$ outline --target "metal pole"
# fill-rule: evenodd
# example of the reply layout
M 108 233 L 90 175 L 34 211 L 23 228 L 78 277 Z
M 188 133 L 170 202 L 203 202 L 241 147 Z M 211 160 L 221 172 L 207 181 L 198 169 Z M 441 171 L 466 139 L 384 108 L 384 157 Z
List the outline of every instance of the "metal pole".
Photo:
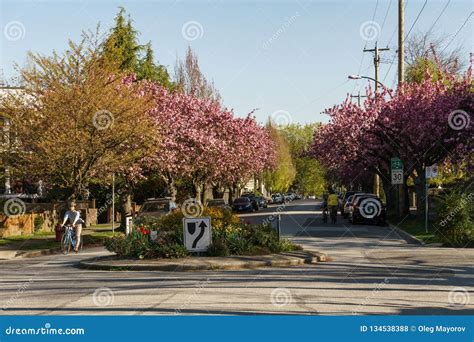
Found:
M 281 224 L 281 216 L 282 215 L 278 214 L 277 219 L 277 228 L 278 240 L 280 240 Z
M 378 94 L 378 88 L 381 83 L 380 82 L 378 78 L 379 74 L 379 70 L 378 70 L 380 62 L 380 51 L 389 51 L 389 48 L 378 48 L 378 44 L 376 41 L 374 49 L 364 49 L 363 52 L 374 52 L 374 57 L 373 62 L 374 60 L 375 74 L 375 78 L 373 79 L 375 83 L 375 98 L 377 98 Z M 374 185 L 374 192 L 379 198 L 380 196 L 380 179 L 379 175 L 375 172 Z M 361 78 L 365 78 L 372 79 L 368 77 L 363 77 Z
M 115 173 L 113 173 L 112 176 L 112 231 L 114 234 L 115 226 Z
M 428 198 L 428 191 L 429 189 L 428 184 L 428 180 L 426 172 L 426 165 L 425 167 L 425 233 L 428 233 L 428 211 L 429 207 Z

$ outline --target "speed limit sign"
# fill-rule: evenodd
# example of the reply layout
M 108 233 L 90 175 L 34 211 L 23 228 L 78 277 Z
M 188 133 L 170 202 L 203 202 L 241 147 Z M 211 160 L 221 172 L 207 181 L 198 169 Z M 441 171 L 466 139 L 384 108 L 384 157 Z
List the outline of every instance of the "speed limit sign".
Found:
M 404 184 L 404 180 L 403 173 L 404 175 L 403 168 L 403 163 L 401 159 L 397 157 L 393 157 L 392 159 L 391 157 L 391 184 L 394 185 L 400 184 Z
M 391 183 L 394 185 L 399 184 L 403 184 L 403 170 L 392 170 L 391 173 Z

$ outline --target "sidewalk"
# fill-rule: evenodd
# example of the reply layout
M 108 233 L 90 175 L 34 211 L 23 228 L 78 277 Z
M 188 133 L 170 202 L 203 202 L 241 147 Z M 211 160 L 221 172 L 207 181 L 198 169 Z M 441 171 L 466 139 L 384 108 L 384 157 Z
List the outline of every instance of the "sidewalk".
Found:
M 56 242 L 54 232 L 49 232 L 47 233 L 43 233 L 25 236 L 17 236 L 5 238 L 0 238 L 0 260 L 19 258 L 37 257 L 42 255 L 55 254 L 60 252 L 60 242 Z M 111 229 L 109 225 L 98 225 L 83 229 L 83 240 L 85 248 L 102 245 L 104 239 L 112 234 Z

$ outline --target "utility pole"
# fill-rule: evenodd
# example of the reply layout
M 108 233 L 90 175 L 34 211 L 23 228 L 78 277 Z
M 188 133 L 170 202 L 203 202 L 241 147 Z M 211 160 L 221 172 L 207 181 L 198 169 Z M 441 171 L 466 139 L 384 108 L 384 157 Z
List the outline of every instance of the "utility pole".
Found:
M 361 105 L 361 98 L 364 98 L 368 96 L 364 95 L 361 95 L 360 92 L 360 90 L 357 95 L 350 95 L 351 99 L 353 98 L 357 98 L 359 108 Z
M 389 48 L 378 48 L 377 42 L 376 41 L 374 49 L 364 49 L 363 52 L 372 52 L 374 53 L 374 57 L 373 62 L 374 60 L 375 74 L 375 97 L 377 97 L 379 79 L 378 81 L 378 71 L 380 63 L 380 54 L 378 54 L 382 51 L 389 51 Z M 375 190 L 375 194 L 380 197 L 380 178 L 378 174 L 376 172 L 375 177 L 375 185 L 374 183 Z
M 404 0 L 398 0 L 398 86 L 400 86 L 404 80 L 404 17 Z M 398 211 L 397 213 L 399 218 L 403 217 L 404 213 L 405 201 L 405 184 L 397 185 L 396 193 L 397 191 L 397 203 Z
M 399 0 L 398 3 L 398 85 L 404 81 L 404 0 Z
M 374 57 L 375 77 L 375 96 L 377 96 L 379 77 L 379 73 L 378 71 L 380 63 L 380 52 L 384 51 L 388 51 L 391 50 L 387 47 L 388 48 L 378 48 L 377 42 L 376 41 L 374 49 L 364 49 L 363 52 L 372 52 L 374 53 Z
M 112 233 L 116 232 L 115 231 L 115 173 L 113 173 L 112 176 Z

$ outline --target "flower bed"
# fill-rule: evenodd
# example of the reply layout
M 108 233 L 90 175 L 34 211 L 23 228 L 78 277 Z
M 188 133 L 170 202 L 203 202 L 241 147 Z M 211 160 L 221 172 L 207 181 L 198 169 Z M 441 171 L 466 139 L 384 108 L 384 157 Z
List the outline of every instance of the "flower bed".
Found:
M 206 208 L 202 215 L 211 217 L 213 243 L 205 255 L 210 256 L 249 255 L 259 255 L 284 252 L 300 249 L 297 245 L 286 239 L 279 240 L 276 231 L 269 225 L 251 225 L 243 222 L 229 211 L 225 211 L 213 208 Z M 171 214 L 158 219 L 149 217 L 137 221 L 133 232 L 127 236 L 122 235 L 113 237 L 105 241 L 105 245 L 108 250 L 115 253 L 120 257 L 144 259 L 155 258 L 179 258 L 189 255 L 183 243 L 183 235 L 182 220 L 184 216 L 179 210 Z M 153 242 L 149 235 L 156 230 L 156 236 Z

